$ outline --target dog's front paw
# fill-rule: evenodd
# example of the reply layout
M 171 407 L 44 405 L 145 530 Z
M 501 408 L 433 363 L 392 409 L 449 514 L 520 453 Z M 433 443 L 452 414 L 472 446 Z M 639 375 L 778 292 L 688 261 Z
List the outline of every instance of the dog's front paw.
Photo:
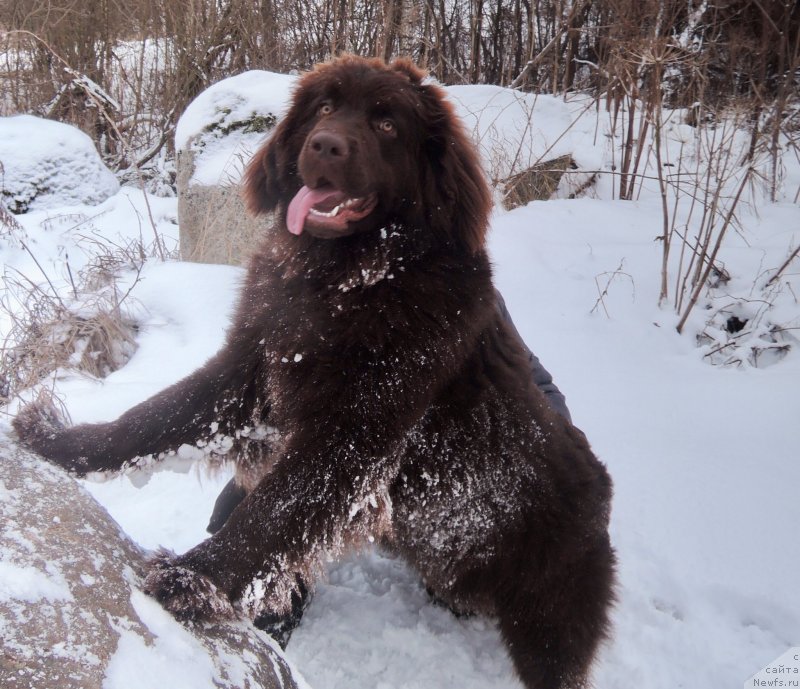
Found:
M 144 591 L 156 599 L 179 620 L 201 620 L 206 621 L 235 618 L 235 612 L 228 598 L 209 577 L 179 563 L 173 554 L 162 549 L 150 562 L 150 569 L 144 581 Z
M 49 398 L 43 396 L 22 408 L 12 422 L 21 445 L 31 449 L 50 461 L 78 475 L 84 475 L 88 470 L 87 460 L 73 452 L 68 443 L 64 441 L 66 428 L 64 417 Z
M 291 608 L 288 612 L 279 614 L 266 609 L 257 614 L 253 622 L 255 627 L 264 631 L 276 640 L 284 650 L 294 630 L 300 623 L 306 608 L 311 598 L 311 593 L 301 577 L 296 575 L 297 588 L 291 592 Z

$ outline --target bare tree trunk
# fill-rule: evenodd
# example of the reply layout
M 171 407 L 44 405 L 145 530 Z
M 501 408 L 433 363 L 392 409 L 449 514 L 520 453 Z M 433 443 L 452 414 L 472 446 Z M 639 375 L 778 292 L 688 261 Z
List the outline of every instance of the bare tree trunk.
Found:
M 470 39 L 470 54 L 469 58 L 470 72 L 470 79 L 472 83 L 479 83 L 481 76 L 481 58 L 480 54 L 481 42 L 481 36 L 483 25 L 483 0 L 474 0 L 474 5 L 471 4 L 472 15 L 470 19 L 471 32 Z
M 522 41 L 523 43 L 522 30 L 523 25 L 521 7 L 521 0 L 515 0 L 514 13 L 514 26 L 515 30 L 514 53 L 514 58 L 513 65 L 504 79 L 504 83 L 508 83 L 512 75 L 519 74 L 522 66 L 523 52 Z
M 430 68 L 430 49 L 429 38 L 431 30 L 431 23 L 432 17 L 430 4 L 426 2 L 423 9 L 423 21 L 419 43 L 417 63 L 424 68 Z
M 503 7 L 502 0 L 497 0 L 497 5 L 495 9 L 494 20 L 492 30 L 492 64 L 486 80 L 492 83 L 503 83 L 504 47 L 503 23 L 502 19 Z
M 381 51 L 381 55 L 384 61 L 388 61 L 391 57 L 393 53 L 393 48 L 398 36 L 399 30 L 402 24 L 403 14 L 403 0 L 386 0 L 384 7 L 384 18 L 385 16 L 383 39 Z
M 579 46 L 581 34 L 581 30 L 587 19 L 591 7 L 590 3 L 585 2 L 574 6 L 568 21 L 567 53 L 565 63 L 565 72 L 562 84 L 562 88 L 565 92 L 573 88 L 576 69 L 575 68 L 575 59 L 579 53 Z
M 556 45 L 561 34 L 558 34 L 553 36 L 546 46 L 534 57 L 526 64 L 522 71 L 514 80 L 511 85 L 511 88 L 518 88 L 524 81 L 527 76 L 531 73 L 533 69 L 541 63 L 548 54 Z
M 333 5 L 333 19 L 332 36 L 330 50 L 332 55 L 336 55 L 346 50 L 346 36 L 348 20 L 348 4 L 347 0 L 334 0 Z

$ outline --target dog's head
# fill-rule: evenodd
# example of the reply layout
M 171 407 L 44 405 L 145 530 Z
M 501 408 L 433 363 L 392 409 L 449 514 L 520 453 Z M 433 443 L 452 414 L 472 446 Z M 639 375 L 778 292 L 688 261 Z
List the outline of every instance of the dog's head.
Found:
M 359 233 L 376 232 L 392 223 L 426 229 L 441 235 L 441 240 L 460 243 L 474 251 L 482 247 L 491 198 L 476 152 L 440 88 L 424 81 L 424 75 L 406 59 L 390 63 L 348 56 L 323 64 L 301 78 L 288 112 L 245 171 L 245 196 L 250 212 L 258 213 L 278 208 L 291 234 L 307 233 L 321 239 L 334 239 Z

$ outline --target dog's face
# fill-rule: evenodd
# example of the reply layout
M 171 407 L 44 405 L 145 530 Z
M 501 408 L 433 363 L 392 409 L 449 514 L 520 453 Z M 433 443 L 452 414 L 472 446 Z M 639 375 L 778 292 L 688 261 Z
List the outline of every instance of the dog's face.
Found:
M 300 147 L 297 159 L 298 178 L 304 184 L 287 207 L 287 227 L 294 235 L 306 231 L 319 238 L 332 238 L 375 229 L 385 225 L 390 216 L 399 214 L 402 206 L 415 196 L 413 171 L 420 149 L 418 112 L 422 109 L 418 93 L 405 72 L 367 69 L 339 69 L 335 79 L 321 70 L 302 91 L 303 111 L 307 113 L 303 126 L 298 128 L 295 145 Z
M 245 194 L 249 209 L 257 213 L 279 207 L 292 234 L 306 233 L 327 240 L 378 230 L 393 222 L 424 226 L 452 224 L 452 215 L 467 212 L 477 203 L 475 214 L 488 211 L 488 193 L 472 147 L 466 140 L 450 106 L 438 88 L 423 82 L 423 74 L 408 61 L 397 61 L 389 65 L 376 60 L 346 57 L 319 66 L 300 79 L 290 110 L 250 164 L 245 177 Z

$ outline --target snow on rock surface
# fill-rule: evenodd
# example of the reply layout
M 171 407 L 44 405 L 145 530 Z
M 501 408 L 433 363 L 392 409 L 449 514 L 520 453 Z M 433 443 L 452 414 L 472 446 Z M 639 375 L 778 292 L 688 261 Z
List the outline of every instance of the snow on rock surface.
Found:
M 138 588 L 145 565 L 143 553 L 80 485 L 67 474 L 32 455 L 4 443 L 0 447 L 0 641 L 0 685 L 5 689 L 119 689 L 168 687 L 172 689 L 298 689 L 308 685 L 294 673 L 273 642 L 246 623 L 204 625 L 191 630 L 178 624 L 157 602 L 144 595 Z
M 245 264 L 262 234 L 269 217 L 252 217 L 245 209 L 238 185 L 245 165 L 265 139 L 285 110 L 295 77 L 254 70 L 220 81 L 201 93 L 187 108 L 178 123 L 176 131 L 178 206 L 181 229 L 181 255 L 183 259 L 208 263 Z
M 14 213 L 23 213 L 29 210 L 40 210 L 80 204 L 97 205 L 120 190 L 117 180 L 101 159 L 91 139 L 77 128 L 58 122 L 26 115 L 0 118 L 0 163 L 2 167 L 0 178 L 0 194 L 7 207 Z
M 194 171 L 190 184 L 209 185 L 238 182 L 244 165 L 286 108 L 295 77 L 259 70 L 252 70 L 218 82 L 201 93 L 187 108 L 178 121 L 175 137 L 176 151 L 191 150 L 194 155 Z

